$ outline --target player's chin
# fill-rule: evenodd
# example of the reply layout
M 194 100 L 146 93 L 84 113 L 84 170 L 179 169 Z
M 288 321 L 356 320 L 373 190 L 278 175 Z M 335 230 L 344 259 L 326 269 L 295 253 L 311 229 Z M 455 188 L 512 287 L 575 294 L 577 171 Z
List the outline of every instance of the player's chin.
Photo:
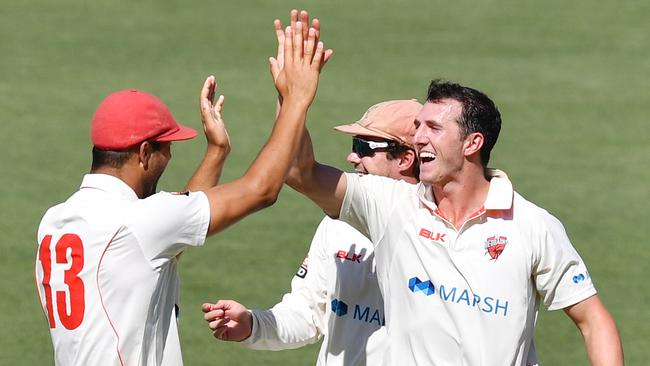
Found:
M 422 169 L 422 167 L 421 166 L 419 176 L 419 180 L 423 183 L 428 184 L 432 184 L 436 182 L 437 180 L 435 171 L 434 171 L 430 169 Z

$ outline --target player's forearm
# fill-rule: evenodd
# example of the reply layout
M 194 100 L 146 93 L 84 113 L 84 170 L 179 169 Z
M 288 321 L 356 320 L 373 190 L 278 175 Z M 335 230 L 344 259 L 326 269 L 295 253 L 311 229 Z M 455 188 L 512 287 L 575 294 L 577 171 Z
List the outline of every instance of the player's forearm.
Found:
M 286 179 L 286 183 L 298 192 L 305 193 L 312 184 L 314 184 L 313 180 L 316 173 L 315 169 L 317 164 L 314 155 L 313 147 L 308 130 L 306 128 L 302 131 L 299 148 L 295 157 L 293 160 Z
M 339 214 L 345 190 L 345 178 L 342 171 L 333 167 L 321 164 L 315 160 L 313 146 L 309 132 L 305 129 L 302 136 L 299 149 L 287 176 L 286 184 L 295 190 L 305 195 L 325 211 L 329 215 L 336 218 Z
M 584 338 L 586 350 L 591 364 L 595 366 L 616 366 L 624 364 L 623 352 L 619 334 L 615 323 L 612 317 L 608 314 L 598 314 L 599 321 L 593 324 L 585 325 L 580 329 Z
M 585 343 L 585 347 L 591 364 L 595 366 L 614 365 L 624 365 L 622 345 L 617 327 L 613 318 L 598 296 L 599 295 L 595 295 L 565 309 L 566 313 L 575 323 L 582 335 Z
M 287 100 L 283 104 L 270 137 L 268 141 L 262 149 L 258 157 L 253 163 L 243 177 L 247 181 L 251 188 L 260 198 L 260 204 L 266 206 L 274 203 L 281 189 L 290 165 L 297 151 L 301 134 L 304 127 L 308 106 L 303 102 L 294 102 Z
M 206 190 L 217 185 L 221 176 L 226 158 L 229 152 L 224 149 L 207 147 L 208 149 L 201 162 L 193 175 L 188 182 L 185 188 L 186 191 L 199 191 Z
M 302 315 L 290 309 L 283 309 L 277 305 L 272 310 L 253 310 L 253 328 L 251 336 L 243 342 L 248 348 L 258 350 L 270 350 L 275 351 L 299 348 L 317 342 L 320 337 L 317 327 Z

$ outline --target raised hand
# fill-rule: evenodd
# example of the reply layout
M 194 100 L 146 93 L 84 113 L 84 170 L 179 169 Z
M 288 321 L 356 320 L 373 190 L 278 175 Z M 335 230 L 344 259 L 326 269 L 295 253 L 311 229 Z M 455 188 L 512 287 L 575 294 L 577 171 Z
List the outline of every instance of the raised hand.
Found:
M 297 21 L 295 30 L 290 27 L 285 28 L 284 55 L 284 66 L 277 78 L 275 80 L 275 84 L 278 91 L 285 100 L 293 98 L 297 105 L 310 105 L 315 95 L 318 84 L 319 76 L 323 64 L 324 44 L 316 39 L 316 30 L 311 27 L 308 31 L 308 35 L 307 42 L 303 44 L 302 27 L 302 23 Z
M 204 131 L 208 145 L 208 150 L 215 149 L 223 151 L 227 155 L 231 149 L 231 145 L 228 133 L 225 126 L 221 113 L 225 97 L 220 95 L 215 104 L 215 93 L 217 88 L 217 84 L 214 76 L 210 75 L 205 81 L 200 94 L 200 105 L 201 117 Z
M 199 98 L 199 105 L 203 128 L 207 142 L 207 149 L 203 159 L 190 179 L 185 187 L 185 191 L 204 191 L 217 185 L 221 175 L 226 158 L 231 149 L 231 143 L 221 115 L 224 101 L 224 96 L 220 95 L 215 104 L 215 94 L 217 86 L 214 76 L 210 75 L 206 79 L 201 90 Z
M 233 300 L 220 300 L 216 303 L 205 303 L 201 306 L 204 313 L 204 319 L 208 322 L 208 326 L 212 332 L 215 338 L 226 341 L 241 341 L 248 338 L 251 334 L 252 330 L 252 316 L 245 306 Z
M 284 66 L 284 47 L 285 33 L 282 26 L 282 22 L 278 19 L 274 19 L 274 27 L 278 44 L 276 57 L 270 57 L 269 59 L 271 66 L 271 72 L 274 82 Z M 300 17 L 300 21 L 303 25 L 302 30 L 303 41 L 305 47 L 308 37 L 308 32 L 309 28 L 305 25 L 309 24 L 309 13 L 305 10 L 301 10 L 300 13 L 294 8 L 290 13 L 290 27 L 295 30 L 299 15 Z M 318 19 L 314 18 L 311 23 L 311 27 L 315 29 L 316 33 L 316 38 L 320 39 L 320 23 Z M 334 53 L 331 49 L 326 49 L 324 55 L 324 65 Z

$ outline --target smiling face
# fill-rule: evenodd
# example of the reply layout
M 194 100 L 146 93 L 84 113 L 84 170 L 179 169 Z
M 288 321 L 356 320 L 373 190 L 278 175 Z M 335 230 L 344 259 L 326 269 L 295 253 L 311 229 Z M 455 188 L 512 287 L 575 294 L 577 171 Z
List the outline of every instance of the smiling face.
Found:
M 462 169 L 465 162 L 466 139 L 461 139 L 461 131 L 458 122 L 462 112 L 462 104 L 458 101 L 451 99 L 443 99 L 434 103 L 426 102 L 416 118 L 415 123 L 416 130 L 414 140 L 420 164 L 420 180 L 429 185 L 443 185 L 453 179 Z

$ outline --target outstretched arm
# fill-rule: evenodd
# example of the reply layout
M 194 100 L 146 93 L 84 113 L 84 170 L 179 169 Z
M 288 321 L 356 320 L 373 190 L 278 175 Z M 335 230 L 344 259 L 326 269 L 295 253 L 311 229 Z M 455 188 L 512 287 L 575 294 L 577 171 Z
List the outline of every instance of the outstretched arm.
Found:
M 291 291 L 283 296 L 281 300 L 270 309 L 249 311 L 240 304 L 232 300 L 219 300 L 216 304 L 203 304 L 204 316 L 212 332 L 219 339 L 227 341 L 238 341 L 245 340 L 245 345 L 249 348 L 259 350 L 275 350 L 294 349 L 316 342 L 327 332 L 326 309 L 329 300 L 327 283 L 334 280 L 330 278 L 327 269 L 331 259 L 327 251 L 331 238 L 328 234 L 328 224 L 333 220 L 323 220 L 316 231 L 306 259 L 309 265 L 309 270 L 301 266 L 302 275 L 296 274 L 291 281 Z M 340 236 L 340 232 L 336 230 L 336 237 Z M 237 313 L 231 309 L 240 309 Z M 226 321 L 221 320 L 226 317 L 230 319 Z M 218 328 L 224 329 L 217 332 Z
M 302 134 L 300 147 L 290 169 L 286 182 L 290 186 L 299 192 L 304 194 L 311 199 L 329 215 L 333 217 L 338 217 L 346 189 L 345 177 L 339 169 L 319 164 L 315 161 L 313 148 L 309 134 L 306 128 Z M 278 18 L 273 22 L 278 45 L 276 58 L 270 58 L 272 79 L 276 80 L 283 69 L 285 54 L 285 37 L 282 31 L 282 22 Z M 309 24 L 309 13 L 305 10 L 299 11 L 295 9 L 290 12 L 290 20 L 291 28 L 296 32 L 297 23 Z M 320 21 L 315 17 L 311 22 L 313 28 L 318 36 L 320 35 Z M 327 62 L 333 54 L 332 49 L 326 49 L 323 55 L 323 65 Z M 283 102 L 282 96 L 278 96 L 277 110 L 279 110 Z M 305 36 L 305 28 L 301 28 Z
M 622 346 L 618 330 L 614 320 L 606 308 L 597 295 L 595 295 L 583 301 L 564 309 L 565 313 L 573 320 L 579 329 L 583 337 L 587 354 L 592 365 L 608 365 L 612 366 L 624 364 Z
M 305 195 L 313 201 L 320 207 L 332 218 L 338 218 L 346 192 L 347 186 L 347 182 L 346 177 L 340 169 L 318 163 L 315 159 L 312 141 L 308 131 L 304 129 L 300 145 L 300 149 L 293 162 L 286 180 L 287 185 L 299 192 Z
M 282 301 L 269 310 L 249 310 L 243 305 L 233 300 L 219 300 L 215 303 L 204 303 L 202 307 L 204 317 L 214 337 L 223 341 L 233 341 L 237 342 L 245 341 L 246 347 L 257 350 L 271 350 L 275 351 L 298 348 L 308 344 L 314 343 L 319 340 L 322 333 L 311 318 L 309 313 L 304 312 L 305 304 L 295 304 L 295 299 L 286 300 L 291 294 L 286 294 Z
M 215 95 L 217 84 L 214 76 L 210 75 L 205 81 L 200 93 L 199 104 L 203 128 L 207 142 L 207 149 L 203 159 L 193 175 L 188 182 L 185 188 L 186 191 L 195 191 L 206 190 L 217 185 L 222 172 L 225 160 L 231 149 L 231 143 L 221 115 L 224 100 L 224 96 L 220 95 L 215 104 Z
M 291 282 L 291 291 L 285 294 L 280 301 L 270 309 L 249 311 L 244 307 L 232 300 L 220 300 L 214 304 L 204 304 L 203 309 L 210 328 L 214 332 L 221 328 L 218 339 L 229 341 L 240 341 L 245 339 L 247 348 L 259 350 L 281 350 L 298 348 L 318 341 L 327 331 L 326 309 L 330 299 L 328 292 L 328 284 L 336 281 L 328 271 L 332 258 L 328 250 L 333 240 L 339 240 L 341 233 L 338 227 L 329 226 L 335 221 L 324 219 L 319 225 L 311 242 L 308 254 L 303 265 L 308 263 L 308 269 L 302 266 Z M 235 320 L 222 321 L 225 316 Z M 236 313 L 230 309 L 242 309 Z
M 269 139 L 258 156 L 243 176 L 235 181 L 214 187 L 206 191 L 210 205 L 211 215 L 208 235 L 217 233 L 247 215 L 274 203 L 282 186 L 289 166 L 295 155 L 304 125 L 307 111 L 315 95 L 323 62 L 323 43 L 318 41 L 315 30 L 309 30 L 307 42 L 303 43 L 302 32 L 302 25 L 298 22 L 295 33 L 290 27 L 285 30 L 285 43 L 284 47 L 285 63 L 282 71 L 274 83 L 284 101 Z

